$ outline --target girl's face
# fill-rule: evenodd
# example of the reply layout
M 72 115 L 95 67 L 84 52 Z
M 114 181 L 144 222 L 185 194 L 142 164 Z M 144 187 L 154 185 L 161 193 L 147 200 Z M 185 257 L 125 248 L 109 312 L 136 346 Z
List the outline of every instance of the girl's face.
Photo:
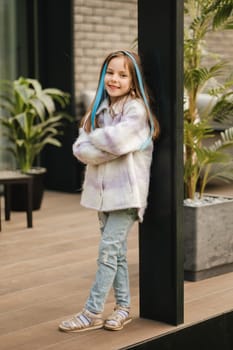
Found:
M 115 103 L 118 98 L 128 94 L 132 86 L 132 80 L 130 72 L 124 58 L 124 56 L 118 56 L 120 57 L 116 57 L 112 58 L 108 64 L 106 73 L 104 81 L 105 85 L 105 88 L 110 98 L 111 103 Z

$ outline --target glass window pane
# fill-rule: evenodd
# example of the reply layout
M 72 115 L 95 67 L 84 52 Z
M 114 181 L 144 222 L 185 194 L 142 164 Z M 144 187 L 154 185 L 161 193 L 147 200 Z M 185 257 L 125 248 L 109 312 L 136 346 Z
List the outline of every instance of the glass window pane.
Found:
M 16 4 L 17 0 L 0 0 L 0 79 L 16 79 L 16 70 L 17 64 L 16 60 L 17 54 L 16 25 L 17 27 L 16 18 Z M 2 127 L 0 125 L 0 168 L 4 169 L 13 167 L 13 163 L 12 158 L 10 154 L 5 152 L 4 148 L 6 145 L 6 141 L 4 140 Z

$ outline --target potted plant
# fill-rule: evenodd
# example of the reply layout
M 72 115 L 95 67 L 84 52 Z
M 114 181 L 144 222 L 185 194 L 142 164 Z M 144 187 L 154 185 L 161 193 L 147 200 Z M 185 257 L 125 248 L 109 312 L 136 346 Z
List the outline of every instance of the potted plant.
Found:
M 0 122 L 4 129 L 4 134 L 7 139 L 8 143 L 6 150 L 12 154 L 15 160 L 17 169 L 27 174 L 33 175 L 33 186 L 34 200 L 33 209 L 40 209 L 43 191 L 43 186 L 41 178 L 47 169 L 35 166 L 41 152 L 48 143 L 57 147 L 62 146 L 59 137 L 62 133 L 65 119 L 69 120 L 70 118 L 64 111 L 65 107 L 69 104 L 69 94 L 58 89 L 52 88 L 43 89 L 38 80 L 21 77 L 13 81 L 1 81 L 0 86 Z M 24 189 L 21 185 L 18 189 L 18 193 L 12 196 L 12 210 L 25 210 L 26 203 L 22 202 L 25 200 Z M 20 198 L 20 203 L 14 201 Z
M 217 198 L 217 196 L 208 196 L 204 195 L 208 183 L 214 179 L 233 181 L 233 158 L 231 153 L 226 150 L 233 146 L 233 127 L 222 131 L 218 140 L 211 142 L 214 136 L 213 121 L 221 121 L 227 118 L 233 119 L 233 80 L 226 75 L 228 63 L 219 58 L 209 68 L 203 63 L 207 53 L 205 40 L 208 32 L 215 30 L 233 29 L 233 2 L 226 0 L 186 0 L 185 5 L 185 12 L 188 23 L 185 29 L 184 48 L 184 77 L 185 99 L 184 124 L 184 180 L 185 194 L 184 217 L 184 237 L 185 241 L 184 252 L 185 259 L 184 264 L 186 279 L 196 280 L 233 270 L 232 230 L 233 224 L 233 198 Z M 209 96 L 209 101 L 204 109 L 200 110 L 198 103 L 203 92 Z M 216 79 L 221 77 L 221 83 Z

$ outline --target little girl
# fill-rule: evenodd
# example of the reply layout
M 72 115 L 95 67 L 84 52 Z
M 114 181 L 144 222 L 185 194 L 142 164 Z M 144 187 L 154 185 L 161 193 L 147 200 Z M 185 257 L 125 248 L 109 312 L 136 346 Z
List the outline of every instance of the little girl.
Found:
M 101 238 L 99 247 L 98 268 L 94 282 L 83 310 L 69 320 L 64 321 L 60 324 L 59 329 L 68 332 L 76 332 L 104 327 L 108 330 L 118 330 L 131 321 L 130 312 L 130 298 L 127 256 L 127 237 L 130 229 L 136 220 L 142 222 L 147 200 L 153 145 L 152 138 L 157 138 L 159 131 L 158 123 L 150 110 L 148 96 L 142 74 L 138 55 L 132 52 L 122 50 L 109 54 L 103 63 L 100 74 L 99 82 L 95 98 L 87 113 L 83 118 L 79 135 L 73 146 L 73 152 L 77 159 L 87 165 L 81 200 L 83 206 L 97 210 L 100 224 Z M 116 303 L 113 313 L 105 321 L 101 318 L 105 302 L 111 287 L 113 287 Z

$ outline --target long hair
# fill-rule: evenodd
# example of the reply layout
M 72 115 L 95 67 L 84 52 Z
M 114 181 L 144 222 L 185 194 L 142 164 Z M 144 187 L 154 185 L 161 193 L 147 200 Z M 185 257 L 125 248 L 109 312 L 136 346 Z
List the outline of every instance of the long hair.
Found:
M 150 107 L 151 103 L 150 98 L 143 74 L 140 59 L 136 53 L 124 50 L 111 52 L 105 59 L 101 67 L 98 84 L 97 90 L 94 99 L 83 118 L 81 124 L 87 133 L 89 132 L 98 126 L 98 122 L 96 118 L 96 112 L 102 102 L 108 95 L 105 89 L 104 84 L 104 80 L 107 68 L 109 63 L 113 58 L 118 57 L 124 57 L 125 61 L 130 73 L 132 80 L 132 89 L 134 98 L 138 98 L 144 103 L 147 113 L 148 121 L 150 125 L 150 138 L 156 139 L 158 137 L 160 130 L 158 120 L 152 112 Z

